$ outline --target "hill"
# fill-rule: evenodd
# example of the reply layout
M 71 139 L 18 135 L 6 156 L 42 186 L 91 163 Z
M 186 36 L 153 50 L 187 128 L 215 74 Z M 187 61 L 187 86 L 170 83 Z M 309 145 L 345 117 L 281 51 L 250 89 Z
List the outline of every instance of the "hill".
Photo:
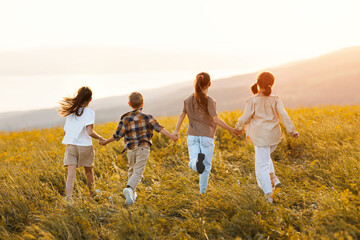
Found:
M 276 77 L 276 81 L 274 89 L 274 93 L 280 96 L 286 107 L 305 107 L 321 105 L 346 105 L 350 104 L 355 105 L 360 104 L 360 96 L 358 92 L 360 88 L 360 47 L 353 47 L 341 50 L 315 58 L 292 63 L 267 69 L 273 72 Z M 256 80 L 258 72 L 222 79 L 214 80 L 209 92 L 210 95 L 217 100 L 217 106 L 219 111 L 243 109 L 247 98 L 251 97 L 250 87 Z M 157 89 L 143 91 L 145 102 L 144 111 L 151 113 L 156 116 L 161 116 L 178 115 L 181 111 L 184 98 L 193 92 L 192 82 L 186 82 Z M 63 120 L 59 117 L 54 109 L 6 114 L 0 114 L 0 130 L 16 130 L 25 128 L 44 127 L 50 127 L 60 125 Z M 117 121 L 123 113 L 129 110 L 127 103 L 127 96 L 120 96 L 116 97 L 106 98 L 93 101 L 91 106 L 96 112 L 97 122 L 102 122 Z
M 0 133 L 0 239 L 274 239 L 360 239 L 360 181 L 359 177 L 360 141 L 359 127 L 360 123 L 360 107 L 333 107 L 326 107 L 289 110 L 289 114 L 300 134 L 300 139 L 285 137 L 272 155 L 276 172 L 283 184 L 282 188 L 274 192 L 275 203 L 270 205 L 257 185 L 254 170 L 254 147 L 242 137 L 236 139 L 224 130 L 218 129 L 216 134 L 214 155 L 207 194 L 201 197 L 198 193 L 198 175 L 189 169 L 186 142 L 186 123 L 181 129 L 179 142 L 174 143 L 160 134 L 154 134 L 152 149 L 142 181 L 138 186 L 138 200 L 132 207 L 125 206 L 122 190 L 127 181 L 127 159 L 119 154 L 123 145 L 122 141 L 103 147 L 94 142 L 96 154 L 94 172 L 98 194 L 94 199 L 88 195 L 84 171 L 79 169 L 75 189 L 75 203 L 68 206 L 64 200 L 66 169 L 62 166 L 65 147 L 61 145 L 62 129 L 58 128 L 6 133 Z M 116 126 L 116 122 L 96 126 L 97 131 L 106 137 L 111 136 Z M 221 114 L 221 118 L 233 126 L 241 113 L 235 111 Z M 175 127 L 177 118 L 169 117 L 158 119 L 171 132 Z

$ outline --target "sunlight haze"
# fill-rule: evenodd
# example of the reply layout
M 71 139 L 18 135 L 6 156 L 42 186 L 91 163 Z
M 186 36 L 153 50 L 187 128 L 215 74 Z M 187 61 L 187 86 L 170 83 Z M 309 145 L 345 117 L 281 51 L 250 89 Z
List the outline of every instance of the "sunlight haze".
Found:
M 90 85 L 94 91 L 94 99 L 108 96 L 127 94 L 131 90 L 151 89 L 180 82 L 192 81 L 197 72 L 208 71 L 214 78 L 222 78 L 267 68 L 292 61 L 309 58 L 351 46 L 360 46 L 360 31 L 358 31 L 360 1 L 3 1 L 0 4 L 1 39 L 0 39 L 0 63 L 4 63 L 0 69 L 0 112 L 54 107 L 61 96 L 72 95 L 80 85 Z M 98 56 L 92 52 L 90 56 L 82 55 L 81 52 L 73 51 L 65 56 L 58 54 L 63 49 L 87 48 L 99 51 L 100 56 L 111 62 L 90 62 Z M 117 58 L 109 57 L 109 53 L 127 49 L 127 55 Z M 107 69 L 106 66 L 115 63 L 124 67 L 114 72 L 117 66 Z M 144 52 L 136 56 L 131 54 L 135 52 Z M 105 65 L 99 70 L 93 66 Z M 52 55 L 43 57 L 43 52 Z M 73 65 L 65 66 L 66 62 Z

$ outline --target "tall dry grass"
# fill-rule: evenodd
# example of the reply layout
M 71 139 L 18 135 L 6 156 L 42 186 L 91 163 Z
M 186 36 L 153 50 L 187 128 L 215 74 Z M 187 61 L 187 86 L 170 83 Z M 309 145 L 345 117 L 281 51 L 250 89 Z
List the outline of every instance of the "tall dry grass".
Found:
M 277 174 L 283 183 L 283 188 L 274 192 L 276 204 L 271 205 L 266 202 L 256 182 L 254 171 L 254 149 L 243 137 L 236 139 L 223 129 L 218 129 L 212 169 L 207 193 L 201 198 L 198 193 L 198 175 L 188 168 L 185 126 L 181 129 L 181 138 L 177 144 L 159 134 L 155 134 L 151 153 L 142 182 L 138 187 L 138 201 L 131 207 L 125 206 L 122 191 L 127 179 L 127 166 L 126 157 L 121 157 L 122 141 L 101 148 L 95 142 L 96 152 L 95 168 L 96 186 L 100 191 L 94 199 L 89 196 L 86 186 L 86 178 L 82 169 L 78 170 L 75 192 L 76 199 L 74 205 L 67 205 L 64 199 L 66 172 L 62 164 L 65 147 L 61 145 L 62 128 L 6 133 L 0 133 L 0 239 L 237 239 L 360 239 L 360 176 L 360 106 L 338 107 L 333 106 L 316 108 L 289 110 L 289 114 L 301 135 L 300 139 L 285 137 L 272 156 Z M 116 128 L 116 123 L 96 125 L 96 131 L 109 138 Z M 220 117 L 233 126 L 241 112 L 223 112 Z M 173 117 L 157 119 L 168 129 L 174 130 L 177 118 Z

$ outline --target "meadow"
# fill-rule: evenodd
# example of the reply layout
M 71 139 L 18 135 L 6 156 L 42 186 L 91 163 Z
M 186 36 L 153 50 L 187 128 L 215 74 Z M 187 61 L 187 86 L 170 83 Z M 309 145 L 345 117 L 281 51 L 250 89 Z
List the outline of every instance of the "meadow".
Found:
M 360 239 L 360 106 L 326 106 L 310 108 L 289 109 L 288 112 L 300 134 L 299 140 L 285 135 L 281 143 L 272 155 L 276 172 L 283 186 L 274 192 L 274 205 L 268 204 L 256 182 L 254 168 L 254 150 L 252 144 L 246 141 L 244 136 L 236 138 L 222 129 L 217 130 L 213 165 L 207 193 L 199 197 L 198 175 L 189 169 L 186 141 L 186 123 L 182 127 L 179 141 L 175 143 L 160 134 L 155 133 L 151 154 L 142 181 L 138 187 L 138 201 L 132 206 L 126 206 L 122 192 L 127 180 L 127 156 L 122 156 L 123 140 L 101 148 L 94 140 L 96 155 L 94 168 L 97 193 L 97 197 L 90 197 L 86 185 L 86 180 L 83 169 L 78 169 L 74 204 L 68 205 L 64 198 L 66 170 L 63 166 L 64 147 L 61 143 L 63 135 L 62 127 L 29 131 L 0 133 L 0 239 Z M 95 130 L 106 137 L 111 137 L 118 123 L 97 124 Z M 222 112 L 219 117 L 234 126 L 241 111 Z M 170 132 L 175 128 L 177 117 L 157 118 Z

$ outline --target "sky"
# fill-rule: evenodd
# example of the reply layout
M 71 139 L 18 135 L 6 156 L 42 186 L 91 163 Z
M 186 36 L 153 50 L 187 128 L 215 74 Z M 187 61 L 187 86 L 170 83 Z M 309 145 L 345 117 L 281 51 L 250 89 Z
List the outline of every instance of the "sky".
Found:
M 360 45 L 360 30 L 358 32 L 360 1 L 354 0 L 315 0 L 255 0 L 251 1 L 235 0 L 184 0 L 180 1 L 162 0 L 115 1 L 71 0 L 54 1 L 44 0 L 0 0 L 0 60 L 2 54 L 10 52 L 21 52 L 36 49 L 47 49 L 63 47 L 80 47 L 87 46 L 103 48 L 129 48 L 144 49 L 158 52 L 187 54 L 190 58 L 196 53 L 243 56 L 248 64 L 240 64 L 234 69 L 234 64 L 216 69 L 209 63 L 208 71 L 218 78 L 255 70 L 288 62 L 312 57 L 347 47 Z M 147 89 L 192 79 L 197 72 L 184 66 L 183 71 L 153 73 L 144 78 L 144 72 L 95 75 L 84 73 L 79 75 L 19 76 L 3 76 L 0 71 L 0 112 L 35 109 L 55 106 L 58 98 L 74 93 L 82 84 L 91 85 L 94 91 L 94 99 L 119 94 L 125 94 L 135 88 Z M 177 76 L 168 82 L 168 75 Z M 109 87 L 103 87 L 105 82 Z

